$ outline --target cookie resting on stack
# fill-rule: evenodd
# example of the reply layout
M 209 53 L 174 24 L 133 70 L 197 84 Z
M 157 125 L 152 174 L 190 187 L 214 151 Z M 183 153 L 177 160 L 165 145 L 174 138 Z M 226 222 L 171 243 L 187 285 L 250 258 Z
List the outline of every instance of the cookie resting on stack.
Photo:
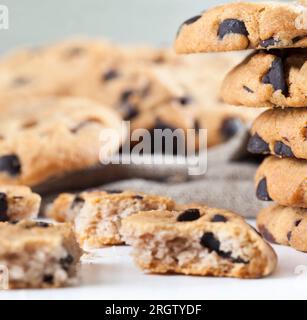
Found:
M 176 52 L 185 53 L 257 49 L 226 76 L 221 89 L 221 96 L 223 101 L 230 104 L 257 108 L 262 107 L 270 108 L 256 118 L 252 126 L 248 149 L 251 153 L 269 155 L 260 166 L 255 177 L 257 198 L 266 201 L 274 201 L 278 203 L 261 211 L 257 220 L 259 230 L 269 242 L 290 246 L 301 251 L 307 252 L 306 234 L 307 230 L 307 59 L 307 29 L 297 24 L 307 11 L 306 2 L 296 3 L 269 2 L 253 3 L 244 2 L 222 5 L 205 12 L 184 22 L 178 32 L 175 44 Z

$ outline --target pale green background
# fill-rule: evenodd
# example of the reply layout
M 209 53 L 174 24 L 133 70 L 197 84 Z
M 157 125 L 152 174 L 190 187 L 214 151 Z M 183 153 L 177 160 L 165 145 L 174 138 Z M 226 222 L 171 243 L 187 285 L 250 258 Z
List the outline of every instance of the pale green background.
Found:
M 0 0 L 0 4 L 8 5 L 10 16 L 10 30 L 0 30 L 0 51 L 20 45 L 36 45 L 63 38 L 76 34 L 108 37 L 118 42 L 149 43 L 159 45 L 166 45 L 171 44 L 177 29 L 182 21 L 197 14 L 208 7 L 230 1 L 208 0 Z

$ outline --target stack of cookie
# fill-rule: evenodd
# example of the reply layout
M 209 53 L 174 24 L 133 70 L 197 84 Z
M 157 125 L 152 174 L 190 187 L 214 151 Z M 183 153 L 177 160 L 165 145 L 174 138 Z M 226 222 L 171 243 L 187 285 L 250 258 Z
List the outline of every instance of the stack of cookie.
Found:
M 256 174 L 256 194 L 259 199 L 267 201 L 274 200 L 277 204 L 262 211 L 258 218 L 258 227 L 265 238 L 272 242 L 291 246 L 302 251 L 307 251 L 307 107 L 307 46 L 306 3 L 268 3 L 237 3 L 220 6 L 188 20 L 180 28 L 175 44 L 177 52 L 184 53 L 253 49 L 257 50 L 248 57 L 228 74 L 222 86 L 221 95 L 226 103 L 251 107 L 265 107 L 270 109 L 261 114 L 253 123 L 248 149 L 251 153 L 272 155 L 265 159 Z

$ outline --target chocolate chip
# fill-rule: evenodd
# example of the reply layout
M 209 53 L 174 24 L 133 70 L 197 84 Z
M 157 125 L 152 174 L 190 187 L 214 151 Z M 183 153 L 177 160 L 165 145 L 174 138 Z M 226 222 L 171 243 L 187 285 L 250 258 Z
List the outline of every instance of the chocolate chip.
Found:
M 259 183 L 256 191 L 256 195 L 259 200 L 266 201 L 272 201 L 272 200 L 269 195 L 267 188 L 267 182 L 266 178 L 262 178 Z
M 131 120 L 135 118 L 139 115 L 139 112 L 135 106 L 134 106 L 129 103 L 125 103 L 121 105 L 121 108 L 124 115 L 123 118 L 126 121 Z
M 220 250 L 220 242 L 219 240 L 215 238 L 214 234 L 211 232 L 206 232 L 201 238 L 200 243 L 203 247 L 207 248 L 210 252 L 214 251 L 215 252 L 221 257 L 229 260 L 234 263 L 245 263 L 243 264 L 249 263 L 243 259 L 239 257 L 231 257 L 232 253 L 231 252 L 227 252 Z
M 190 208 L 192 209 L 188 209 L 183 212 L 177 217 L 177 221 L 182 222 L 189 221 L 193 221 L 199 219 L 201 215 L 199 209 L 198 209 Z
M 296 220 L 295 223 L 295 227 L 298 227 L 302 220 L 303 219 L 298 219 L 300 220 Z
M 298 37 L 294 37 L 292 40 L 293 44 L 294 44 L 306 38 L 306 36 L 296 36 Z
M 192 24 L 198 20 L 202 17 L 201 15 L 197 15 L 193 17 L 188 19 L 181 24 L 177 32 L 177 36 L 178 36 L 181 30 L 184 25 L 188 25 Z
M 19 159 L 16 155 L 12 154 L 13 155 L 9 155 L 1 156 L 0 159 L 0 171 L 4 171 L 8 172 L 11 176 L 17 175 L 21 173 L 21 165 Z
M 219 252 L 220 246 L 220 241 L 216 239 L 213 233 L 211 232 L 205 232 L 201 238 L 200 242 L 202 246 L 208 248 L 210 252 L 211 251 L 214 251 Z
M 76 195 L 74 198 L 74 199 L 71 204 L 70 208 L 71 210 L 75 209 L 75 208 L 83 205 L 85 201 L 80 195 Z
M 290 231 L 287 233 L 287 237 L 288 241 L 290 241 L 292 236 L 292 231 Z
M 74 257 L 73 259 L 72 255 L 68 254 L 65 258 L 61 258 L 60 260 L 60 264 L 62 268 L 66 271 L 68 271 L 70 266 L 74 261 Z
M 255 154 L 266 154 L 270 153 L 270 151 L 269 144 L 264 141 L 256 132 L 249 140 L 247 146 L 248 153 L 249 152 Z
M 118 77 L 119 77 L 119 72 L 115 69 L 110 69 L 110 70 L 105 73 L 104 73 L 102 77 L 103 81 L 109 81 L 114 79 Z
M 226 141 L 234 136 L 242 129 L 243 125 L 240 119 L 236 118 L 227 118 L 229 119 L 225 119 L 222 124 L 220 130 L 222 136 Z
M 248 87 L 244 85 L 243 84 L 243 89 L 249 93 L 254 93 L 254 91 Z
M 49 284 L 53 284 L 54 278 L 54 276 L 50 274 L 47 274 L 43 276 L 43 282 Z
M 144 198 L 144 197 L 140 195 L 136 195 L 132 198 L 139 200 L 143 200 Z
M 280 57 L 276 57 L 272 63 L 271 67 L 267 73 L 266 73 L 262 79 L 263 84 L 271 84 L 273 87 L 275 91 L 280 90 L 281 90 L 284 95 L 287 95 L 288 91 L 287 85 L 285 80 L 285 76 L 283 62 L 281 58 Z
M 294 157 L 294 155 L 290 147 L 285 144 L 281 141 L 276 141 L 274 145 L 274 150 L 275 154 L 280 156 L 283 157 Z
M 37 221 L 39 222 L 36 222 L 35 226 L 38 227 L 43 228 L 47 228 L 51 225 L 49 223 L 41 221 Z
M 281 41 L 277 39 L 274 38 L 274 37 L 270 37 L 272 38 L 269 38 L 265 40 L 260 41 L 260 46 L 264 48 L 272 47 L 276 45 Z
M 123 92 L 122 93 L 120 97 L 120 100 L 123 104 L 123 102 L 127 102 L 128 100 L 133 94 L 134 93 L 133 90 L 126 90 Z
M 179 103 L 183 106 L 185 106 L 191 103 L 194 100 L 189 96 L 183 96 L 175 99 L 179 102 L 177 103 Z
M 272 243 L 276 243 L 276 241 L 274 237 L 268 230 L 264 225 L 259 225 L 259 227 L 258 227 L 260 232 L 264 238 L 268 241 Z
M 228 220 L 225 216 L 218 214 L 216 214 L 211 220 L 211 222 L 227 222 Z
M 243 35 L 247 37 L 249 34 L 247 30 L 244 22 L 236 19 L 225 19 L 220 25 L 218 31 L 218 35 L 220 39 L 223 39 L 225 35 L 230 34 L 239 34 Z
M 8 206 L 8 202 L 6 194 L 1 192 L 0 195 L 0 220 L 1 222 L 8 221 L 9 219 L 8 214 L 7 216 Z

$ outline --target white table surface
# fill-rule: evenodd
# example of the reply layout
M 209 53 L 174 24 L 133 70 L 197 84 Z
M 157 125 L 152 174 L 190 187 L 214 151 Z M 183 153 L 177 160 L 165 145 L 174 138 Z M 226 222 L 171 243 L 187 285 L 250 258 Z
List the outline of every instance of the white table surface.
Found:
M 278 268 L 272 276 L 263 279 L 247 280 L 220 278 L 174 275 L 151 275 L 145 274 L 135 266 L 129 255 L 131 248 L 123 246 L 117 246 L 94 251 L 84 259 L 81 269 L 82 284 L 78 287 L 58 289 L 32 290 L 22 290 L 0 291 L 0 300 L 5 299 L 120 299 L 237 299 L 307 299 L 307 255 L 287 247 L 274 246 L 279 258 Z

